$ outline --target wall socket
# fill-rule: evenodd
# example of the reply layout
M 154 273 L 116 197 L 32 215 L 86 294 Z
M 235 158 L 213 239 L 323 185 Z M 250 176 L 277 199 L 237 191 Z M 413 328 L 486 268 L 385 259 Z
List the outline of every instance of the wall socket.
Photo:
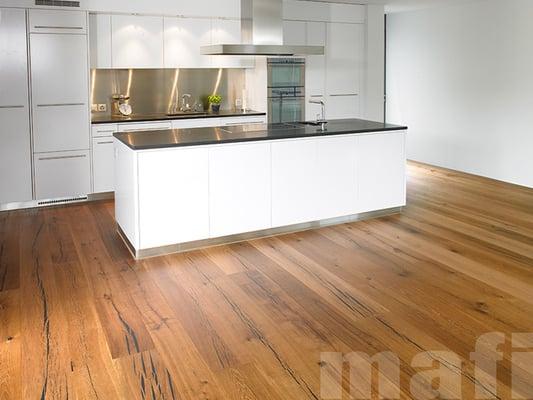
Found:
M 105 104 L 92 104 L 91 107 L 91 112 L 106 112 L 107 110 L 107 105 Z

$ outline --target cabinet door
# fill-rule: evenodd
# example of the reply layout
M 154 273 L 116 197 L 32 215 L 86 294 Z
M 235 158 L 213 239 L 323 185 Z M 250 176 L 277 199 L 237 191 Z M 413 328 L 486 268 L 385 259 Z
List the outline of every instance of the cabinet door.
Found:
M 35 182 L 36 196 L 37 200 L 48 199 L 67 197 L 83 196 L 90 193 L 90 164 L 88 151 L 83 151 L 79 152 L 64 152 L 40 154 L 36 154 L 34 162 L 35 168 Z
M 285 45 L 306 45 L 307 40 L 306 37 L 306 22 L 300 21 L 292 21 L 284 20 L 283 23 L 283 39 Z
M 172 128 L 175 129 L 200 128 L 203 127 L 214 127 L 222 125 L 221 118 L 195 118 L 191 119 L 180 119 L 172 121 Z
M 212 22 L 212 44 L 238 44 L 242 43 L 241 38 L 241 24 L 240 20 L 214 19 Z M 241 57 L 233 56 L 212 56 L 212 63 L 213 67 L 224 68 L 253 68 L 255 64 L 254 57 L 248 56 Z
M 30 39 L 31 47 L 31 62 L 32 94 L 33 104 L 37 106 L 48 105 L 75 104 L 88 104 L 89 94 L 87 35 L 51 34 L 32 34 Z
M 325 219 L 332 218 L 354 214 L 357 212 L 357 176 L 356 171 L 357 165 L 356 160 L 357 156 L 356 137 L 339 135 L 335 137 L 323 138 L 317 139 L 317 173 L 316 177 L 317 185 L 317 219 Z
M 164 30 L 165 68 L 204 68 L 212 66 L 212 56 L 200 55 L 200 47 L 204 45 L 210 45 L 212 42 L 211 19 L 181 18 L 173 18 L 169 17 L 164 19 Z
M 359 96 L 355 95 L 331 95 L 326 97 L 326 119 L 337 119 L 356 118 L 360 118 L 360 101 Z
M 87 17 L 86 12 L 65 10 L 45 10 L 29 9 L 29 15 L 30 33 L 58 33 L 63 34 L 67 33 L 74 34 L 85 34 L 87 30 Z
M 364 25 L 358 24 L 334 23 L 327 23 L 326 61 L 327 65 L 326 76 L 327 94 L 332 95 L 352 95 L 359 94 L 361 74 L 363 63 L 363 51 Z
M 208 149 L 204 147 L 195 148 L 162 150 L 140 153 L 138 157 L 140 246 L 143 249 L 209 238 L 208 173 Z
M 89 14 L 89 25 L 90 29 L 89 33 L 90 51 L 90 62 L 91 68 L 105 68 L 107 69 L 112 68 L 112 40 L 111 15 L 103 14 Z
M 271 228 L 271 170 L 270 143 L 255 143 L 253 144 L 225 145 L 214 147 L 209 150 L 209 193 L 210 237 L 217 237 Z
M 89 129 L 90 130 L 89 112 L 86 104 L 71 104 L 67 105 L 38 105 L 34 106 L 33 118 L 34 138 L 34 152 L 47 152 L 89 149 L 90 139 Z
M 0 203 L 20 202 L 32 200 L 31 156 L 30 138 L 29 117 L 28 107 L 12 107 L 0 106 L 0 178 Z
M 93 139 L 93 143 L 92 152 L 93 156 L 92 160 L 93 164 L 93 193 L 109 192 L 114 191 L 114 154 L 113 137 L 101 137 Z
M 272 145 L 272 226 L 277 227 L 317 220 L 317 200 L 316 196 L 317 188 L 316 176 L 317 170 L 317 151 L 316 140 L 297 139 L 299 140 L 275 142 Z
M 163 68 L 163 18 L 154 16 L 112 15 L 112 62 L 113 68 Z
M 325 55 L 311 55 L 306 57 L 306 98 L 307 102 L 306 107 L 306 120 L 312 120 L 316 119 L 316 115 L 321 112 L 320 106 L 309 104 L 308 102 L 310 98 L 324 98 L 325 94 L 326 63 L 326 59 Z M 322 22 L 307 22 L 307 45 L 326 46 L 326 23 Z
M 406 167 L 405 144 L 405 131 L 370 134 L 358 137 L 357 151 L 358 167 L 358 206 L 359 212 L 365 212 L 403 206 L 406 204 L 406 182 L 405 175 Z
M 112 135 L 116 132 L 118 132 L 118 125 L 116 124 L 94 124 L 91 129 L 93 138 L 98 137 L 112 137 Z
M 221 119 L 222 121 L 222 125 L 227 126 L 241 125 L 256 124 L 265 124 L 266 122 L 266 116 L 246 116 L 244 117 L 226 117 Z

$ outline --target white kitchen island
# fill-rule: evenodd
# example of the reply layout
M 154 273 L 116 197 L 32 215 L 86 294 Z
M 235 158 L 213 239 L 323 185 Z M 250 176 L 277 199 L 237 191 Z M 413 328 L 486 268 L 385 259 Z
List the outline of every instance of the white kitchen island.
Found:
M 313 126 L 295 124 L 186 129 L 151 132 L 115 133 L 115 202 L 118 230 L 135 257 L 141 258 L 278 233 L 300 230 L 398 212 L 406 203 L 405 142 L 407 128 L 363 120 L 338 120 L 329 122 L 325 133 Z

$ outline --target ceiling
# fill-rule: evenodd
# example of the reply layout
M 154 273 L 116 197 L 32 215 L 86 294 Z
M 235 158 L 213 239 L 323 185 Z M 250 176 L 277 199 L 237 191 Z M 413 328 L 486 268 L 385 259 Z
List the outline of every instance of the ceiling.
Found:
M 340 2 L 350 4 L 383 4 L 387 13 L 407 11 L 411 10 L 438 6 L 451 5 L 473 1 L 471 0 L 319 0 L 317 1 L 334 2 Z M 311 0 L 316 1 L 318 0 Z

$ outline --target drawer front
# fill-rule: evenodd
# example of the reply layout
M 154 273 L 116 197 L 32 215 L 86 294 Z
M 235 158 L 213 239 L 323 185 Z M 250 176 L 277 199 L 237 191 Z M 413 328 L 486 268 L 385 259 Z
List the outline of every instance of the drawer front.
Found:
M 114 191 L 114 146 L 112 137 L 103 137 L 99 138 L 94 138 L 92 150 L 93 158 L 93 192 L 96 193 L 109 192 Z
M 90 193 L 90 168 L 89 151 L 79 151 L 75 152 L 61 152 L 42 154 L 37 154 L 34 156 L 36 197 L 38 200 L 77 196 L 81 196 Z
M 223 125 L 228 126 L 236 125 L 257 124 L 262 124 L 266 123 L 266 117 L 264 116 L 248 116 L 244 117 L 232 117 L 224 118 L 222 119 Z
M 118 132 L 118 125 L 116 124 L 94 124 L 91 128 L 92 135 L 93 139 L 95 137 L 108 137 L 112 136 L 115 132 Z
M 89 114 L 86 104 L 75 104 L 73 105 L 49 106 L 38 106 L 34 108 L 33 122 L 34 130 L 34 149 L 36 153 L 43 152 L 64 151 L 89 149 Z
M 163 122 L 143 123 L 134 123 L 118 124 L 118 132 L 131 132 L 151 130 L 159 130 L 172 129 L 172 121 L 167 121 Z
M 172 128 L 175 129 L 198 128 L 206 127 L 221 126 L 221 118 L 198 118 L 196 119 L 186 119 L 176 120 L 172 121 Z
M 29 10 L 30 33 L 56 33 L 79 34 L 87 34 L 87 16 L 85 12 L 77 11 L 49 10 Z

